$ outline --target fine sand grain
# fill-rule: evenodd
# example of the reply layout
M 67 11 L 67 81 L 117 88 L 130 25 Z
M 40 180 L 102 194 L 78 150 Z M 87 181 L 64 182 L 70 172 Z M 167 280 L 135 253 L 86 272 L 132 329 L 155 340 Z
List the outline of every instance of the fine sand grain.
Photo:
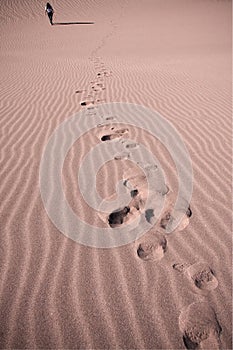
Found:
M 25 349 L 232 349 L 231 301 L 232 273 L 231 245 L 231 0 L 80 0 L 53 0 L 55 26 L 51 26 L 44 12 L 45 2 L 28 0 L 1 0 L 0 12 L 1 74 L 0 104 L 1 108 L 0 227 L 0 349 Z M 98 114 L 99 106 L 106 102 L 127 102 L 141 105 L 159 113 L 177 129 L 190 154 L 194 174 L 192 201 L 179 208 L 177 213 L 171 213 L 178 190 L 177 171 L 173 160 L 166 147 L 150 134 L 150 124 L 139 127 L 117 123 L 117 115 L 102 115 L 102 122 L 75 142 L 67 154 L 63 167 L 62 180 L 65 195 L 74 213 L 90 224 L 102 228 L 126 225 L 142 215 L 152 229 L 138 240 L 121 247 L 110 249 L 99 249 L 81 245 L 66 237 L 53 225 L 43 205 L 39 185 L 39 167 L 44 148 L 56 127 L 79 111 L 86 110 L 86 124 Z M 123 151 L 112 155 L 112 159 L 101 167 L 96 175 L 97 192 L 104 199 L 116 200 L 116 184 L 121 181 L 131 201 L 109 213 L 97 212 L 82 198 L 77 179 L 78 170 L 86 154 L 94 147 L 102 143 L 108 145 L 121 142 Z M 143 164 L 144 173 L 133 161 L 133 155 L 141 149 L 141 144 L 155 154 L 165 175 L 165 180 L 160 182 L 155 190 L 155 198 L 165 199 L 165 206 L 160 218 L 155 217 L 154 208 L 145 209 L 148 186 L 145 176 L 156 170 L 156 164 Z M 166 235 L 166 229 L 181 211 L 185 218 L 172 233 Z M 68 141 L 69 135 L 64 132 L 64 138 L 56 140 L 58 147 Z M 77 24 L 73 22 L 94 22 L 94 24 Z

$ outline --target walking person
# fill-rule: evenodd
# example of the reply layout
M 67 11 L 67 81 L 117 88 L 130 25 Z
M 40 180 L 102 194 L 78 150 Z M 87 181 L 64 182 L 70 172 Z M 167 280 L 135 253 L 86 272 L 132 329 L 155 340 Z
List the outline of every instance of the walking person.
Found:
M 51 5 L 47 2 L 46 6 L 45 7 L 45 14 L 46 12 L 50 21 L 50 24 L 53 25 L 53 17 L 54 11 Z

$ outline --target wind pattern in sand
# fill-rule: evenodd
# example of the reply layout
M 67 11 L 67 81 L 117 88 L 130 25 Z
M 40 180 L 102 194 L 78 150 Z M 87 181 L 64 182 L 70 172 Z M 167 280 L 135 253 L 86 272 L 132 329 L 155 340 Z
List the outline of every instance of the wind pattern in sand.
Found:
M 2 0 L 0 8 L 1 76 L 0 102 L 1 118 L 0 195 L 0 349 L 46 348 L 51 349 L 170 349 L 216 348 L 230 349 L 232 344 L 231 281 L 232 268 L 231 251 L 231 160 L 231 2 L 226 0 L 155 1 L 127 0 L 112 1 L 98 0 L 72 0 L 51 2 L 55 10 L 54 20 L 58 23 L 81 22 L 94 22 L 94 25 L 57 25 L 52 27 L 44 14 L 44 2 L 27 0 Z M 193 193 L 187 225 L 169 235 L 164 234 L 164 227 L 169 217 L 164 216 L 158 231 L 152 230 L 138 241 L 115 249 L 97 249 L 80 245 L 61 234 L 48 217 L 42 202 L 39 185 L 39 166 L 44 149 L 55 128 L 72 115 L 83 109 L 89 110 L 89 118 L 93 118 L 99 105 L 106 102 L 129 102 L 145 106 L 160 113 L 179 130 L 191 156 L 194 175 Z M 102 226 L 103 220 L 81 199 L 77 183 L 77 170 L 86 153 L 106 136 L 113 138 L 127 135 L 155 151 L 165 173 L 169 191 L 166 196 L 177 195 L 178 186 L 175 166 L 167 150 L 146 133 L 136 128 L 121 126 L 121 132 L 112 132 L 109 118 L 110 129 L 98 126 L 75 143 L 68 154 L 64 164 L 63 175 L 64 192 L 75 213 L 93 225 Z M 126 170 L 129 159 L 123 157 L 106 164 L 97 175 L 97 187 L 101 196 L 107 198 L 114 195 L 116 183 Z

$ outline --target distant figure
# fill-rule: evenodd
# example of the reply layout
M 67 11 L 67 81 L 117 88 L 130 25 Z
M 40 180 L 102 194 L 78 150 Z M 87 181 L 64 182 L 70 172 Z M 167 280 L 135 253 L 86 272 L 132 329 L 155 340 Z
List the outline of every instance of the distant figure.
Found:
M 50 24 L 53 25 L 53 17 L 54 11 L 51 5 L 47 2 L 46 6 L 45 7 L 45 14 L 46 12 L 48 16 L 50 21 Z

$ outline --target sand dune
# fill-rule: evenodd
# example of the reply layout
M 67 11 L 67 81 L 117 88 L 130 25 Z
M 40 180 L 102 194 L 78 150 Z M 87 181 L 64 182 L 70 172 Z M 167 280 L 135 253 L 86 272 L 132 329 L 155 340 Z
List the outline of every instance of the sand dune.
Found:
M 203 0 L 178 1 L 128 0 L 111 1 L 81 0 L 53 1 L 55 26 L 50 26 L 48 19 L 44 14 L 44 2 L 2 0 L 0 11 L 1 66 L 0 171 L 1 214 L 0 271 L 0 348 L 120 349 L 228 349 L 232 348 L 231 291 L 232 266 L 231 253 L 231 127 L 231 2 L 226 0 L 219 1 Z M 81 110 L 85 116 L 84 123 L 86 127 L 98 120 L 94 127 L 73 144 L 66 156 L 62 173 L 62 184 L 67 201 L 75 214 L 89 224 L 102 229 L 114 225 L 122 227 L 141 215 L 151 228 L 145 235 L 126 245 L 110 249 L 94 248 L 77 243 L 61 233 L 51 220 L 42 201 L 39 173 L 42 156 L 51 135 L 58 126 Z M 178 193 L 177 170 L 171 155 L 164 145 L 149 133 L 153 128 L 153 119 L 140 127 L 119 123 L 116 114 L 101 115 L 101 104 L 113 102 L 125 102 L 141 105 L 159 113 L 177 129 L 191 156 L 193 171 L 193 190 L 191 202 L 181 209 L 185 217 L 179 227 L 169 234 L 164 229 L 173 221 L 171 211 Z M 116 183 L 124 179 L 125 192 L 131 199 L 129 207 L 121 216 L 99 213 L 82 198 L 77 179 L 79 169 L 86 156 L 93 148 L 104 144 L 110 149 L 105 153 L 113 159 L 102 166 L 96 175 L 97 192 L 103 200 L 117 198 Z M 143 172 L 148 166 L 145 161 L 140 171 L 133 161 L 135 153 L 142 155 L 142 145 L 154 153 L 165 175 L 161 191 L 157 190 L 155 197 L 166 202 L 158 221 L 153 216 L 155 208 L 145 206 L 148 185 Z M 56 138 L 54 148 L 60 150 L 76 132 L 72 128 L 60 138 Z M 62 203 L 56 208 L 59 217 L 69 226 Z M 123 152 L 112 154 L 110 147 L 120 145 Z M 91 24 L 74 25 L 73 22 L 95 22 Z M 83 184 L 88 193 L 89 176 Z M 123 207 L 116 207 L 114 213 L 124 210 L 127 204 Z M 95 172 L 94 161 L 90 166 L 90 174 Z M 52 193 L 56 193 L 56 186 L 52 182 Z M 51 165 L 57 165 L 55 155 Z

